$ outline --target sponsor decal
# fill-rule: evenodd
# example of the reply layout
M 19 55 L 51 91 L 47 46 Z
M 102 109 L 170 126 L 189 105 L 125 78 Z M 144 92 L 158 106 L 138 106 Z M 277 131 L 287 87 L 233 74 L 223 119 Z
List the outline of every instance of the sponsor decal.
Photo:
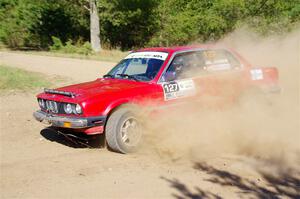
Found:
M 168 54 L 169 53 L 161 52 L 136 52 L 132 53 L 126 56 L 125 59 L 140 58 L 149 58 L 156 59 L 165 60 L 167 58 Z
M 251 75 L 251 79 L 254 80 L 262 80 L 264 78 L 263 75 L 263 71 L 260 69 L 254 69 L 250 71 Z
M 185 79 L 187 80 L 180 80 L 169 82 L 163 83 L 162 85 L 164 93 L 164 97 L 165 101 L 179 98 L 191 96 L 195 95 L 196 91 L 194 81 L 190 79 Z

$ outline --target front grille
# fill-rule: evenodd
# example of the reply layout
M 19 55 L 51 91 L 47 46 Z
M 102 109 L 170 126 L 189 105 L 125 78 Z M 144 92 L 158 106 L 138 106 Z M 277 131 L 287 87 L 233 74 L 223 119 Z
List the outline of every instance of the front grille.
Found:
M 58 104 L 57 102 L 53 101 L 47 101 L 45 102 L 47 111 L 54 113 L 57 113 L 55 114 L 59 113 Z
M 38 99 L 39 104 L 41 109 L 44 111 L 48 112 L 49 113 L 61 114 L 65 114 L 64 107 L 64 105 L 65 103 L 53 101 L 51 100 Z M 42 102 L 42 103 L 39 102 L 43 101 Z
M 73 107 L 75 107 L 76 104 L 71 103 L 59 102 L 51 100 L 47 100 L 39 98 L 38 97 L 38 101 L 41 109 L 46 112 L 56 114 L 67 114 L 64 109 L 64 106 L 67 104 L 71 104 L 72 106 Z M 73 110 L 71 114 L 75 114 L 74 111 L 74 109 L 72 107 L 72 110 Z M 77 113 L 76 115 L 78 115 Z

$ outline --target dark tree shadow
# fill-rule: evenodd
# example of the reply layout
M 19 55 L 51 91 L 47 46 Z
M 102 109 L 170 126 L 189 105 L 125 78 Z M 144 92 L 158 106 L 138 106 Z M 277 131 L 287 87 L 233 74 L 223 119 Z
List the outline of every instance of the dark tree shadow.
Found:
M 258 170 L 258 171 L 261 176 L 261 180 L 267 184 L 261 184 L 257 182 L 224 170 L 218 169 L 203 162 L 199 162 L 194 164 L 194 169 L 204 172 L 209 175 L 209 179 L 204 179 L 214 184 L 220 185 L 224 187 L 232 187 L 237 189 L 239 191 L 237 193 L 239 197 L 244 197 L 264 199 L 276 199 L 283 198 L 300 199 L 300 172 L 293 170 L 288 171 L 290 172 L 280 173 L 275 175 Z M 160 178 L 170 183 L 171 187 L 177 190 L 180 194 L 172 194 L 175 198 L 180 199 L 186 198 L 193 199 L 200 199 L 204 198 L 211 199 L 219 199 L 223 197 L 211 192 L 202 190 L 200 187 L 194 187 L 194 189 L 190 189 L 182 182 L 177 179 L 170 179 L 163 177 Z
M 105 136 L 100 135 L 88 136 L 83 134 L 77 133 L 75 133 L 71 131 L 66 130 L 62 132 L 61 130 L 54 127 L 48 127 L 43 129 L 42 129 L 40 133 L 44 138 L 52 142 L 56 142 L 63 145 L 74 148 L 97 148 L 104 147 L 103 141 L 104 137 Z
M 299 177 L 299 172 L 294 170 L 290 170 L 289 172 L 281 173 L 274 175 L 258 170 L 259 174 L 260 174 L 263 181 L 266 182 L 267 186 L 260 185 L 256 182 L 252 180 L 247 179 L 227 171 L 218 169 L 208 165 L 205 163 L 195 163 L 194 168 L 210 175 L 210 178 L 205 180 L 223 186 L 234 187 L 238 189 L 240 193 L 247 194 L 250 196 L 257 198 L 270 198 L 275 199 L 279 198 L 284 197 L 295 199 L 300 199 L 300 181 Z
M 187 187 L 184 183 L 181 182 L 177 179 L 171 179 L 173 180 L 163 177 L 160 178 L 168 182 L 172 188 L 175 188 L 180 194 L 181 195 L 175 194 L 173 194 L 171 195 L 178 199 L 187 199 L 185 198 L 192 199 L 205 199 L 203 198 L 210 199 L 221 199 L 223 198 L 209 191 L 205 191 L 199 188 L 200 187 L 195 187 L 195 191 L 193 191 Z

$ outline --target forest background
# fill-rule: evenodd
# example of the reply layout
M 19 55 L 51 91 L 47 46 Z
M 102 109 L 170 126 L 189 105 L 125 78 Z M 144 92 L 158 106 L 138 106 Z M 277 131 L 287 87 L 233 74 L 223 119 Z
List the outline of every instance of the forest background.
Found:
M 111 49 L 130 50 L 142 47 L 184 45 L 194 42 L 213 42 L 223 37 L 237 28 L 244 26 L 261 35 L 265 36 L 283 34 L 290 31 L 300 24 L 300 0 L 99 0 L 95 1 L 99 18 L 101 45 L 102 49 Z M 12 49 L 60 50 L 64 48 L 70 51 L 77 52 L 76 48 L 83 49 L 81 53 L 88 53 L 92 50 L 90 43 L 90 14 L 88 10 L 89 0 L 0 0 L 0 45 Z

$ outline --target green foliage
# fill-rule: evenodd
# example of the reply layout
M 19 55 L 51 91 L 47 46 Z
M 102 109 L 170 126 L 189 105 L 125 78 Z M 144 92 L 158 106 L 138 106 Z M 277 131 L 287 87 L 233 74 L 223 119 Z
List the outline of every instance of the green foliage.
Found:
M 25 39 L 28 35 L 28 31 L 24 31 L 23 24 L 17 19 L 20 15 L 21 18 L 21 14 L 16 11 L 21 5 L 19 5 L 17 0 L 11 0 L 13 1 L 7 0 L 1 0 L 0 3 L 0 38 L 3 43 L 7 44 L 11 47 L 15 47 L 19 45 L 24 45 L 24 37 Z
M 102 46 L 109 48 L 131 49 L 146 46 L 166 46 L 187 44 L 195 40 L 199 42 L 214 41 L 222 37 L 236 28 L 245 24 L 262 35 L 284 33 L 294 28 L 300 21 L 300 0 L 125 0 L 97 0 L 97 6 L 99 11 Z M 89 11 L 85 9 L 88 4 L 86 0 L 0 0 L 0 41 L 12 48 L 31 47 L 46 49 L 50 47 L 50 51 L 61 51 L 69 53 L 76 53 L 89 54 L 90 50 L 89 39 Z
M 50 46 L 50 50 L 53 51 L 58 51 L 62 49 L 64 47 L 63 44 L 60 39 L 54 36 L 50 37 L 52 38 L 52 42 L 53 42 L 52 46 Z
M 185 44 L 196 40 L 201 41 L 214 40 L 219 38 L 226 33 L 234 29 L 237 20 L 243 18 L 243 14 L 245 9 L 240 0 L 208 0 L 204 1 L 190 0 L 164 0 L 159 4 L 158 12 L 161 20 L 158 21 L 159 30 L 149 43 L 151 45 L 172 45 Z
M 41 46 L 45 46 L 51 44 L 51 36 L 54 36 L 60 38 L 62 42 L 66 42 L 70 40 L 77 40 L 82 36 L 87 38 L 89 34 L 88 27 L 88 23 L 81 22 L 83 17 L 85 21 L 88 21 L 88 16 L 81 12 L 82 7 L 76 6 L 69 1 L 63 0 L 59 1 L 53 1 L 56 3 L 49 2 L 46 4 L 44 6 L 39 19 L 41 23 L 37 23 L 35 24 L 33 32 L 37 35 L 41 36 L 40 41 Z
M 84 43 L 81 47 L 77 49 L 77 53 L 79 54 L 88 55 L 92 54 L 92 48 L 90 43 L 88 42 L 84 42 Z
M 0 38 L 2 42 L 12 48 L 29 47 L 47 48 L 51 44 L 52 40 L 51 37 L 54 36 L 59 38 L 64 42 L 68 41 L 69 39 L 76 40 L 82 37 L 88 38 L 89 32 L 89 24 L 88 20 L 89 18 L 88 14 L 80 4 L 72 3 L 72 0 L 0 0 L 0 25 L 1 29 L 0 34 Z
M 69 42 L 68 40 L 62 50 L 66 53 L 76 53 L 76 47 L 77 46 L 73 45 L 71 40 L 69 40 Z
M 71 53 L 69 54 L 74 53 L 79 54 L 88 55 L 92 54 L 92 50 L 91 45 L 89 42 L 84 42 L 82 45 L 82 43 L 79 39 L 78 42 L 74 45 L 72 41 L 72 40 L 67 41 L 64 46 L 63 42 L 58 38 L 53 36 L 52 37 L 52 41 L 53 43 L 54 44 L 49 47 L 50 51 L 54 52 Z
M 0 65 L 0 90 L 27 90 L 31 89 L 47 87 L 51 85 L 41 74 L 34 73 L 19 69 Z
M 300 20 L 300 0 L 271 0 L 265 1 L 259 0 L 252 0 L 248 1 L 245 1 L 245 5 L 248 9 L 246 10 L 247 18 L 244 20 L 247 24 L 259 33 L 264 35 L 271 34 L 281 34 L 291 30 Z
M 265 35 L 283 33 L 291 30 L 300 20 L 300 0 L 205 0 L 201 1 L 195 0 L 162 0 L 158 8 L 158 16 L 162 19 L 157 21 L 157 26 L 160 26 L 159 31 L 155 33 L 154 37 L 150 40 L 149 45 L 172 45 L 185 44 L 196 40 L 201 42 L 212 41 L 219 39 L 227 33 L 232 31 L 243 23 L 248 25 L 257 32 Z
M 144 45 L 151 37 L 156 30 L 155 21 L 156 16 L 155 14 L 156 8 L 158 4 L 156 0 L 128 0 L 124 1 L 118 0 L 102 0 L 99 5 L 100 21 L 101 32 L 102 40 L 107 43 L 113 48 L 117 47 L 121 47 L 123 49 L 127 49 L 133 47 L 140 47 Z

